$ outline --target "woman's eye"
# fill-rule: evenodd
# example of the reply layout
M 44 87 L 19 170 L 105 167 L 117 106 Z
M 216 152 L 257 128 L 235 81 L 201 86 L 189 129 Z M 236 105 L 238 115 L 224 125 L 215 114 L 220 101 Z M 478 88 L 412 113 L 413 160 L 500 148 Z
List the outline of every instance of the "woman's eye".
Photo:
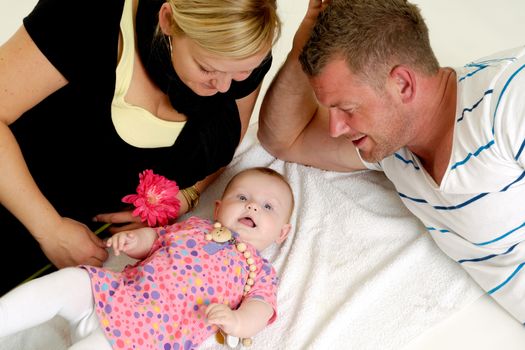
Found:
M 215 73 L 214 71 L 210 71 L 201 66 L 199 66 L 199 67 L 202 73 L 203 72 L 205 74 L 206 74 L 210 75 Z

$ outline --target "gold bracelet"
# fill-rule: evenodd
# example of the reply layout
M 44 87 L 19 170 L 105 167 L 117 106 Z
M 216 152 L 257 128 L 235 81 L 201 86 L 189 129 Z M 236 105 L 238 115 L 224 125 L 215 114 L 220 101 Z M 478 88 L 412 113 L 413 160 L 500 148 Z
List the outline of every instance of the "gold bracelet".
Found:
M 192 211 L 198 204 L 199 202 L 200 193 L 198 189 L 197 189 L 195 185 L 193 185 L 193 186 L 185 188 L 180 191 L 183 195 L 188 205 L 188 212 Z

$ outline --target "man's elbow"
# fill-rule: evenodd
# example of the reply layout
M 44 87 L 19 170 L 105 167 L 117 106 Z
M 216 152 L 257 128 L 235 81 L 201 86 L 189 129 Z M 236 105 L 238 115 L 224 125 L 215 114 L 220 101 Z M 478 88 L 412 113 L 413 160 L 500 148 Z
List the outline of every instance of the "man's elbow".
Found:
M 287 152 L 290 148 L 290 145 L 285 142 L 281 141 L 274 137 L 273 137 L 264 131 L 259 128 L 257 135 L 259 141 L 262 147 L 270 154 L 275 157 L 279 159 L 286 160 Z

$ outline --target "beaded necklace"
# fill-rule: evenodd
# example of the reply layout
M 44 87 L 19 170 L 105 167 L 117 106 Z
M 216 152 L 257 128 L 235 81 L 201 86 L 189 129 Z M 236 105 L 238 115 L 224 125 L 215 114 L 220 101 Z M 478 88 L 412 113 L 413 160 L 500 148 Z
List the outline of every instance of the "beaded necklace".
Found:
M 243 254 L 247 264 L 249 273 L 245 283 L 243 295 L 246 295 L 251 289 L 255 281 L 257 266 L 255 265 L 255 261 L 251 254 L 247 249 L 246 244 L 242 242 L 238 242 L 236 238 L 229 229 L 223 226 L 219 222 L 215 222 L 213 230 L 205 235 L 206 240 L 211 241 L 222 244 L 227 243 L 234 245 L 239 252 Z
M 255 280 L 257 267 L 251 254 L 247 249 L 246 243 L 238 242 L 236 238 L 229 229 L 223 226 L 218 222 L 216 222 L 212 231 L 204 236 L 206 240 L 215 242 L 221 244 L 228 243 L 235 246 L 236 248 L 244 257 L 248 266 L 248 277 L 244 286 L 243 295 L 246 295 L 251 289 Z M 240 343 L 247 347 L 252 345 L 252 338 L 244 338 L 240 339 L 237 337 L 225 334 L 221 330 L 217 335 L 221 335 L 222 339 L 218 338 L 219 343 L 228 345 L 231 349 L 235 347 Z

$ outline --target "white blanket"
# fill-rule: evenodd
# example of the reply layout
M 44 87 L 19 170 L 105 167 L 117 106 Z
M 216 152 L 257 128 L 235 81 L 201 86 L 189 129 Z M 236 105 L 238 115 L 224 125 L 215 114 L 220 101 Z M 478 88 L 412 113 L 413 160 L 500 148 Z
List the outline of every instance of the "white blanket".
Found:
M 438 249 L 421 224 L 405 209 L 389 181 L 381 173 L 365 171 L 352 174 L 331 172 L 276 160 L 256 142 L 253 127 L 229 168 L 203 195 L 196 215 L 209 217 L 212 212 L 213 200 L 219 197 L 228 179 L 239 170 L 254 166 L 268 166 L 284 174 L 290 182 L 295 194 L 296 205 L 292 220 L 293 230 L 286 241 L 279 247 L 271 247 L 265 254 L 273 263 L 281 277 L 278 298 L 278 319 L 255 337 L 251 349 L 341 349 L 378 350 L 399 349 L 430 328 L 476 300 L 483 293 L 460 267 Z M 65 350 L 69 342 L 67 326 L 62 319 L 56 318 L 46 324 L 0 340 L 0 349 L 19 350 L 45 349 L 50 350 Z M 200 349 L 226 349 L 211 337 L 202 345 Z M 113 258 L 107 264 L 114 267 L 124 263 Z

